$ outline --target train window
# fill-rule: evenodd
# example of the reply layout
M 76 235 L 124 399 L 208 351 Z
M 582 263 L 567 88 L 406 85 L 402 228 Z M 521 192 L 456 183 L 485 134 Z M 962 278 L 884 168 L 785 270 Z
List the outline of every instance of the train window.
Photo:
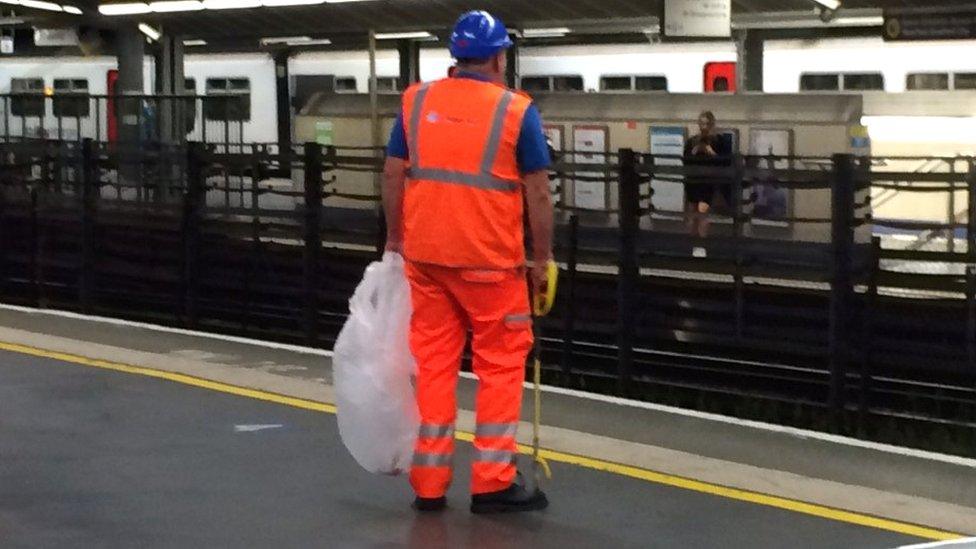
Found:
M 949 73 L 908 73 L 906 81 L 906 90 L 949 90 Z
M 69 117 L 76 118 L 90 116 L 90 101 L 88 97 L 88 81 L 84 79 L 53 79 L 54 98 L 52 102 L 54 115 L 58 117 Z
M 843 90 L 884 90 L 884 76 L 880 73 L 851 73 L 843 75 Z
M 954 89 L 959 90 L 971 90 L 976 89 L 976 73 L 954 73 Z
M 638 91 L 668 91 L 668 82 L 666 76 L 635 76 L 635 89 Z
M 10 103 L 10 111 L 12 115 L 24 117 L 40 117 L 45 115 L 46 105 L 44 95 L 44 81 L 40 78 L 13 78 L 11 81 L 11 94 L 36 94 L 38 97 L 12 97 Z
M 337 77 L 335 80 L 335 91 L 338 93 L 357 93 L 357 83 L 355 77 Z
M 583 91 L 583 80 L 581 76 L 555 76 L 553 79 L 553 84 L 552 89 L 555 91 Z
M 204 101 L 204 115 L 207 120 L 222 121 L 250 121 L 250 83 L 248 78 L 207 78 L 206 83 L 206 94 L 209 98 Z
M 521 88 L 527 92 L 552 91 L 551 81 L 550 77 L 542 76 L 529 76 L 520 78 Z
M 196 82 L 195 78 L 184 78 L 184 89 L 186 93 L 192 95 L 196 95 Z
M 600 78 L 600 87 L 601 91 L 617 91 L 624 90 L 629 91 L 633 89 L 632 77 L 628 76 L 605 76 Z
M 398 92 L 398 77 L 377 77 L 376 81 L 377 83 L 377 93 L 394 93 Z
M 840 89 L 840 76 L 837 74 L 815 74 L 805 73 L 800 75 L 800 91 L 835 91 Z

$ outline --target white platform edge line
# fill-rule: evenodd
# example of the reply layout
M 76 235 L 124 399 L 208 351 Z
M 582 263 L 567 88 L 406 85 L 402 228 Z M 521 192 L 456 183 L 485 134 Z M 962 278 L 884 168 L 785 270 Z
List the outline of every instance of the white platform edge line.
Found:
M 970 545 L 976 547 L 976 537 L 968 538 L 919 544 L 902 546 L 897 549 L 926 549 L 946 547 L 961 545 Z
M 976 469 L 976 459 L 862 440 L 843 436 L 710 413 L 684 409 L 660 404 L 633 400 L 553 386 L 542 385 L 544 392 L 621 406 L 648 410 L 793 436 L 799 438 L 831 443 L 958 466 Z M 154 324 L 71 312 L 53 309 L 40 309 L 0 303 L 0 309 L 33 314 L 39 314 L 95 322 L 118 326 L 140 328 L 154 331 L 236 343 L 323 357 L 334 357 L 333 351 L 298 345 L 280 343 L 242 337 L 176 328 Z M 463 378 L 476 380 L 477 376 L 468 372 L 460 372 Z M 526 382 L 523 387 L 531 389 L 533 384 Z

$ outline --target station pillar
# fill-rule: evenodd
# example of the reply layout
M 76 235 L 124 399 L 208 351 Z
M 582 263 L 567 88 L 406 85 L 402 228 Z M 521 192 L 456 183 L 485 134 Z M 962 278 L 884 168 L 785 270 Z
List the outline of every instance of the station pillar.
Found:
M 118 68 L 118 79 L 116 85 L 116 95 L 120 96 L 117 106 L 118 118 L 118 135 L 120 143 L 129 144 L 135 144 L 141 139 L 142 103 L 139 99 L 125 99 L 120 97 L 132 95 L 141 95 L 145 93 L 144 82 L 144 70 L 145 38 L 135 25 L 129 25 L 119 29 L 116 41 L 116 53 Z
M 738 61 L 736 90 L 758 92 L 763 91 L 763 79 L 764 47 L 765 41 L 764 36 L 758 31 L 744 29 L 736 32 L 737 59 Z
M 400 40 L 397 44 L 399 63 L 399 84 L 398 89 L 402 91 L 406 90 L 409 85 L 420 81 L 420 51 L 419 42 L 415 40 Z
M 165 96 L 177 96 L 186 95 L 184 65 L 184 49 L 181 37 L 165 35 L 158 40 L 158 47 L 155 53 L 155 90 L 157 94 Z M 155 101 L 149 107 L 156 117 L 158 136 L 161 143 L 182 144 L 186 138 L 188 116 L 194 112 L 192 100 L 183 100 L 172 97 Z

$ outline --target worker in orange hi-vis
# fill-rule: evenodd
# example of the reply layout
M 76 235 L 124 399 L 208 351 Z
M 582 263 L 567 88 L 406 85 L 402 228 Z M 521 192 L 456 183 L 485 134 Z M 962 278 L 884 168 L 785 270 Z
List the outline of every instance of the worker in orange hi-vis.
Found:
M 516 430 L 519 423 L 526 359 L 534 341 L 527 283 L 522 206 L 527 207 L 532 236 L 533 261 L 529 276 L 536 292 L 544 292 L 547 284 L 547 264 L 552 258 L 553 213 L 548 180 L 549 155 L 539 113 L 526 96 L 505 87 L 506 50 L 512 43 L 502 22 L 484 11 L 472 11 L 461 16 L 450 38 L 450 50 L 458 65 L 450 78 L 411 86 L 403 95 L 402 111 L 389 138 L 382 197 L 388 228 L 386 249 L 402 253 L 406 260 L 413 307 L 409 345 L 419 367 L 416 391 L 421 421 L 410 478 L 417 497 L 413 506 L 423 511 L 443 510 L 452 476 L 457 385 L 461 356 L 469 328 L 472 332 L 473 370 L 478 379 L 471 510 L 477 513 L 536 510 L 547 507 L 546 495 L 521 483 L 516 468 Z

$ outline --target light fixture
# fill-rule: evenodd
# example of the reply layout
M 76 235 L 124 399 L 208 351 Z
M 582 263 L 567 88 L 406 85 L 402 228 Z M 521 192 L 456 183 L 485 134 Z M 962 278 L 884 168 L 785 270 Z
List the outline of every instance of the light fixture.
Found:
M 66 5 L 62 6 L 63 11 L 67 13 L 77 15 L 81 15 L 83 14 L 82 10 L 74 6 L 71 6 Z
M 383 33 L 378 33 L 374 35 L 377 40 L 398 39 L 424 39 L 433 37 L 431 33 L 424 31 L 417 31 L 415 32 Z
M 301 6 L 302 5 L 315 5 L 324 3 L 325 0 L 262 0 L 262 6 L 267 7 Z
M 325 0 L 325 3 L 333 4 L 344 3 L 362 2 L 365 1 L 373 1 L 371 0 Z
M 188 47 L 203 46 L 207 45 L 207 41 L 200 39 L 187 39 L 182 42 L 183 46 Z
M 522 33 L 523 37 L 530 38 L 557 37 L 562 37 L 571 32 L 571 29 L 564 27 L 560 27 L 558 28 L 545 28 L 523 29 Z
M 164 1 L 151 2 L 149 5 L 151 11 L 158 13 L 182 12 L 191 11 L 197 11 L 205 9 L 203 5 L 199 0 L 166 0 Z
M 151 9 L 147 3 L 123 3 L 121 4 L 103 4 L 99 6 L 99 13 L 107 16 L 126 15 L 150 13 Z
M 20 0 L 20 5 L 24 7 L 38 9 L 42 10 L 59 12 L 62 11 L 62 7 L 58 4 L 55 3 L 37 0 Z
M 261 0 L 203 0 L 203 4 L 206 9 L 218 10 L 225 9 L 235 9 L 260 7 L 262 4 Z
M 19 5 L 20 5 L 20 1 L 18 0 L 0 0 L 0 4 Z
M 842 3 L 841 0 L 813 0 L 813 2 L 826 9 L 835 11 L 840 8 Z
M 332 41 L 329 39 L 311 39 L 313 40 L 308 40 L 298 43 L 287 43 L 290 45 L 301 45 L 305 46 L 324 45 L 331 45 Z
M 263 38 L 259 41 L 261 45 L 286 44 L 294 44 L 312 41 L 312 38 L 307 36 L 293 36 L 291 37 L 273 37 Z
M 137 28 L 146 36 L 150 39 L 154 41 L 158 41 L 162 36 L 161 32 L 157 30 L 149 25 L 145 23 L 140 23 Z

